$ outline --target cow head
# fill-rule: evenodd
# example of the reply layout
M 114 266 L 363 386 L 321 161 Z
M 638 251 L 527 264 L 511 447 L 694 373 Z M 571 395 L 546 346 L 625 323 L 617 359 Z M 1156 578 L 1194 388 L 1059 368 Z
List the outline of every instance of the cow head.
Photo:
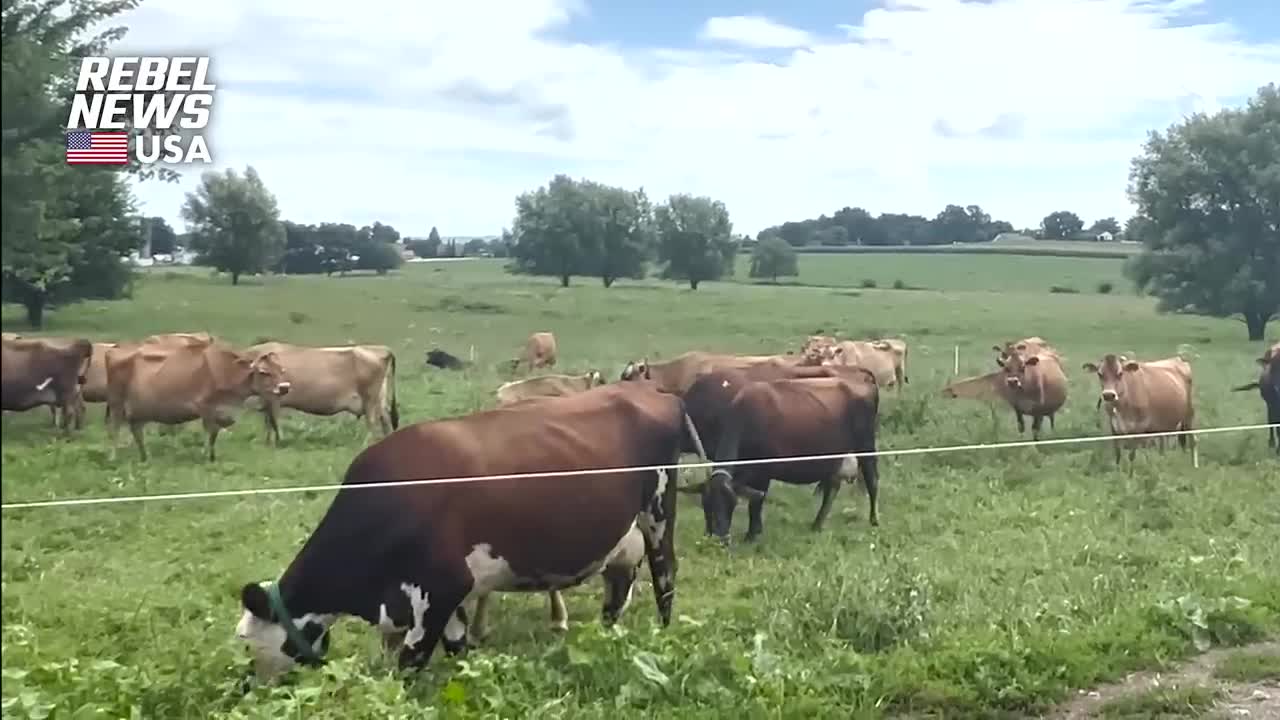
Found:
M 274 351 L 259 355 L 248 363 L 251 376 L 250 382 L 254 393 L 264 398 L 272 396 L 282 396 L 288 393 L 292 384 L 287 380 L 285 371 Z
M 1027 385 L 1027 375 L 1032 372 L 1040 364 L 1040 358 L 1037 354 L 1025 358 L 1017 352 L 1004 357 L 1003 362 L 998 360 L 1003 370 L 1006 385 L 1015 390 L 1022 390 Z
M 1140 364 L 1123 356 L 1109 354 L 1104 357 L 1101 366 L 1091 362 L 1083 365 L 1084 370 L 1097 374 L 1101 385 L 1101 391 L 1100 398 L 1103 403 L 1112 404 L 1119 400 L 1123 393 L 1123 377 L 1125 373 L 1139 372 Z
M 619 378 L 623 381 L 627 381 L 643 379 L 650 379 L 651 375 L 649 365 L 646 358 L 638 362 L 634 361 L 629 362 L 624 368 Z
M 739 498 L 754 499 L 762 499 L 765 494 L 759 490 L 742 485 L 733 478 L 731 469 L 719 468 L 713 470 L 707 481 L 678 488 L 682 492 L 701 495 L 706 534 L 723 540 L 727 540 L 731 527 L 732 518 Z
M 292 618 L 281 597 L 276 584 L 248 583 L 241 590 L 242 615 L 236 629 L 236 637 L 247 644 L 252 657 L 253 671 L 260 680 L 265 682 L 277 678 L 298 664 L 313 666 L 321 664 L 330 642 L 329 629 L 337 616 L 309 613 Z

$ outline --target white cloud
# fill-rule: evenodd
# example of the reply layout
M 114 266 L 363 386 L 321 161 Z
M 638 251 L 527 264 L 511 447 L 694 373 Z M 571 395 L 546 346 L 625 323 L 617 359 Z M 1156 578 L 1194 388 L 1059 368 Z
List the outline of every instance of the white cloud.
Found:
M 759 15 L 714 17 L 707 20 L 700 34 L 701 39 L 729 42 L 752 48 L 793 48 L 806 46 L 812 42 L 810 34 L 802 30 L 781 24 Z
M 214 11 L 191 0 L 147 0 L 123 20 L 133 28 L 121 46 L 136 53 L 200 49 L 211 53 L 218 90 L 210 142 L 219 166 L 254 164 L 277 195 L 284 215 L 298 221 L 390 222 L 408 234 L 424 234 L 434 224 L 445 234 L 495 233 L 511 219 L 514 195 L 562 172 L 648 190 L 652 198 L 688 190 L 725 200 L 741 232 L 859 204 L 875 212 L 936 213 L 945 203 L 975 203 L 1018 225 L 1030 225 L 1052 210 L 1070 208 L 1087 218 L 1130 213 L 1124 194 L 1128 165 L 1149 127 L 1163 127 L 1191 108 L 1234 104 L 1280 74 L 1280 47 L 1246 44 L 1229 26 L 1179 14 L 1202 6 L 1183 0 L 997 0 L 983 4 L 944 0 L 896 2 L 850 19 L 849 39 L 822 39 L 760 19 L 754 34 L 741 18 L 711 18 L 702 33 L 770 49 L 772 63 L 741 46 L 733 52 L 678 48 L 626 49 L 560 40 L 568 23 L 591 8 L 559 0 L 473 0 L 469 2 L 386 0 L 361 15 L 332 0 L 222 1 Z M 188 172 L 179 187 L 146 183 L 138 189 L 147 211 L 176 220 L 183 190 L 193 188 L 196 172 Z

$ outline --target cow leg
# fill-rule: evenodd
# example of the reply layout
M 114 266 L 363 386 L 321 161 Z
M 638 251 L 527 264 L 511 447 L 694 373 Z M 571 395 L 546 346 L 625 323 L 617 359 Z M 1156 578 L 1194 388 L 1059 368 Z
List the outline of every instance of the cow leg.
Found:
M 455 654 L 465 649 L 467 634 L 467 616 L 462 604 L 472 582 L 468 573 L 465 587 L 444 588 L 437 585 L 428 592 L 420 590 L 424 585 L 406 583 L 403 587 L 411 606 L 411 627 L 407 632 L 399 654 L 398 663 L 401 669 L 419 669 L 426 666 L 438 644 L 443 644 L 447 653 Z
M 868 498 L 869 506 L 869 524 L 874 527 L 878 525 L 878 456 L 871 455 L 859 458 L 860 475 Z M 875 451 L 874 445 L 867 450 Z
M 136 420 L 130 420 L 129 424 L 131 433 L 134 439 L 137 448 L 140 454 L 141 461 L 146 462 L 148 457 L 144 442 L 143 433 L 144 423 Z
M 1032 428 L 1033 440 L 1039 441 L 1041 437 L 1041 432 L 1043 421 L 1045 416 L 1039 415 L 1032 415 Z
M 763 508 L 771 482 L 771 480 L 764 480 L 761 488 L 749 482 L 742 483 L 750 487 L 755 487 L 760 490 L 761 494 L 748 500 L 747 508 L 748 516 L 748 528 L 744 537 L 745 541 L 750 542 L 755 540 L 763 533 L 763 525 L 762 514 Z
M 1025 433 L 1025 421 L 1023 413 L 1019 411 L 1015 411 L 1016 421 L 1019 434 Z
M 644 537 L 635 525 L 620 540 L 602 572 L 604 587 L 604 598 L 602 610 L 602 623 L 608 627 L 615 623 L 631 602 L 637 570 L 645 555 Z M 563 614 L 563 602 L 558 592 L 552 591 L 553 598 L 560 599 Z M 568 621 L 564 619 L 565 629 Z
M 216 439 L 222 427 L 217 418 L 212 416 L 207 415 L 202 419 L 207 435 L 207 459 L 211 462 L 216 459 L 215 452 Z
M 272 407 L 266 406 L 263 410 L 263 418 L 267 444 L 277 447 L 281 444 L 281 435 L 278 418 Z
M 1056 430 L 1055 421 L 1055 415 L 1056 414 L 1052 413 L 1048 415 L 1051 431 Z
M 567 615 L 567 609 L 561 592 L 557 590 L 552 590 L 547 593 L 549 606 L 550 624 L 551 631 L 562 632 L 567 632 L 568 628 Z
M 845 465 L 853 464 L 853 460 L 846 460 L 839 470 L 821 483 L 822 499 L 818 512 L 811 526 L 812 531 L 820 531 L 823 527 L 831 509 L 834 500 L 839 491 L 844 479 L 844 475 L 846 471 Z
M 660 620 L 664 627 L 670 624 L 674 597 L 676 573 L 678 568 L 674 545 L 677 499 L 678 471 L 674 468 L 656 470 L 657 482 L 655 491 L 647 507 L 641 511 L 638 524 L 643 538 L 646 558 L 650 569 L 653 589 Z M 672 459 L 678 461 L 679 455 Z
M 470 625 L 469 634 L 477 640 L 483 640 L 488 634 L 490 629 L 488 625 L 488 605 L 490 594 L 477 595 L 474 613 Z

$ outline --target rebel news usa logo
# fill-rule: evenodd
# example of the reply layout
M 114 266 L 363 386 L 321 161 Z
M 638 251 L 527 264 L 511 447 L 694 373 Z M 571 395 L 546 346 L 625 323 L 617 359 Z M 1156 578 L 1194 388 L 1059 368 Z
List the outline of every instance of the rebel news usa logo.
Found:
M 215 85 L 208 80 L 209 57 L 118 56 L 114 57 L 87 57 L 82 60 L 66 128 L 66 160 L 68 164 L 103 165 L 128 165 L 131 154 L 140 164 L 150 165 L 160 162 L 176 164 L 213 163 L 204 133 L 209 123 Z

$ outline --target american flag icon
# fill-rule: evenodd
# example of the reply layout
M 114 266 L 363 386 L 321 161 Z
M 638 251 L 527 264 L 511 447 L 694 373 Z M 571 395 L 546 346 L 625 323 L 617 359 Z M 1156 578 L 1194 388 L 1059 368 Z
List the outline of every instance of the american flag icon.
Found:
M 128 164 L 129 132 L 106 132 L 83 130 L 71 130 L 67 132 L 66 158 L 67 164 L 87 164 L 124 165 Z

